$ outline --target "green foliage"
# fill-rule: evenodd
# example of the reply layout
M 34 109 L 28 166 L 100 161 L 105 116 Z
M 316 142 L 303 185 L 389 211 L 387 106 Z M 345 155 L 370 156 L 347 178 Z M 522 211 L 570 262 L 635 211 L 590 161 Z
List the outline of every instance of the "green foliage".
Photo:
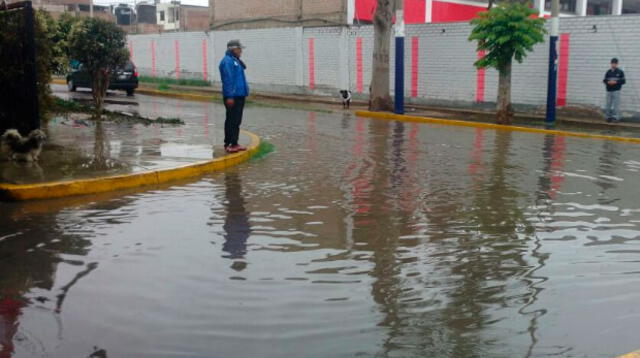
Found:
M 55 21 L 45 11 L 36 11 L 34 32 L 36 51 L 36 63 L 37 79 L 38 101 L 42 114 L 48 113 L 52 103 L 50 86 L 52 71 L 51 63 L 54 56 L 52 48 L 53 48 L 52 40 L 50 34 L 55 25 Z
M 172 85 L 191 86 L 208 87 L 212 84 L 208 81 L 197 79 L 181 79 L 177 80 L 173 78 L 160 77 L 156 77 L 140 76 L 139 81 L 145 83 L 152 83 L 162 85 Z
M 80 19 L 66 12 L 65 12 L 56 20 L 51 20 L 55 23 L 51 28 L 50 36 L 52 43 L 52 61 L 51 65 L 53 73 L 58 75 L 62 75 L 66 74 L 71 59 L 69 47 L 69 36 L 74 25 L 78 23 Z
M 477 49 L 486 51 L 485 56 L 476 62 L 475 66 L 479 68 L 492 67 L 500 70 L 505 68 L 514 59 L 520 63 L 524 60 L 528 52 L 531 52 L 536 44 L 543 42 L 546 31 L 544 27 L 545 19 L 533 17 L 539 13 L 525 4 L 515 3 L 508 3 L 493 7 L 490 11 L 481 12 L 478 17 L 472 20 L 470 24 L 475 25 L 468 41 L 478 41 Z

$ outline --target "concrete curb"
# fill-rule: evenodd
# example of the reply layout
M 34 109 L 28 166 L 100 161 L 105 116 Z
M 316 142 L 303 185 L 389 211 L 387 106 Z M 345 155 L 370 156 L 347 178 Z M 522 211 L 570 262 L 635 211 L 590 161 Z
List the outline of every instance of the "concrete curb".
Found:
M 249 159 L 258 152 L 261 140 L 258 136 L 250 132 L 242 131 L 249 136 L 251 141 L 247 151 L 227 155 L 223 157 L 207 161 L 202 161 L 187 165 L 173 168 L 130 174 L 88 179 L 30 184 L 0 184 L 0 199 L 14 201 L 57 198 L 70 196 L 92 194 L 138 187 L 156 185 L 172 181 L 199 176 L 208 173 L 225 169 L 239 164 Z
M 616 357 L 618 358 L 640 358 L 640 350 L 633 352 Z
M 495 124 L 480 122 L 474 122 L 461 120 L 445 119 L 405 115 L 401 115 L 384 112 L 356 111 L 356 116 L 380 119 L 394 120 L 410 122 L 428 123 L 455 126 L 460 126 L 482 128 L 523 132 L 543 134 L 547 134 L 574 137 L 595 139 L 616 141 L 634 143 L 640 144 L 640 138 L 635 138 L 594 134 L 559 130 L 555 130 Z

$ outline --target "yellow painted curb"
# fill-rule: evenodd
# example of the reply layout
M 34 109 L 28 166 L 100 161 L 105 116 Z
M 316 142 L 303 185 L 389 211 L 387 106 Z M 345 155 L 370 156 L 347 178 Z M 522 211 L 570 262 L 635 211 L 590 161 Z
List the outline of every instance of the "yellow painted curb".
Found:
M 208 102 L 216 98 L 215 96 L 211 95 L 202 94 L 186 93 L 176 92 L 162 91 L 145 88 L 139 88 L 135 90 L 137 93 L 164 97 L 185 99 L 195 101 L 204 101 Z
M 0 198 L 14 201 L 57 198 L 78 195 L 92 194 L 151 185 L 157 185 L 163 183 L 197 176 L 231 167 L 250 159 L 259 150 L 260 138 L 251 132 L 243 131 L 251 140 L 246 151 L 227 155 L 223 157 L 207 161 L 203 161 L 179 167 L 138 173 L 98 178 L 30 184 L 0 184 Z
M 616 358 L 640 358 L 640 350 L 633 352 L 623 355 L 622 355 Z
M 213 95 L 202 94 L 186 93 L 156 90 L 142 87 L 139 87 L 136 91 L 137 93 L 158 96 L 174 98 L 178 98 L 196 101 L 210 101 L 217 97 Z M 58 78 L 55 78 L 51 80 L 53 84 L 66 85 L 66 80 Z
M 548 134 L 573 137 L 607 140 L 635 143 L 640 144 L 640 138 L 635 138 L 603 135 L 568 131 L 525 127 L 466 121 L 462 120 L 440 119 L 436 118 L 393 114 L 395 113 L 364 111 L 356 111 L 356 116 L 382 119 L 424 123 L 471 127 L 492 129 L 544 134 Z

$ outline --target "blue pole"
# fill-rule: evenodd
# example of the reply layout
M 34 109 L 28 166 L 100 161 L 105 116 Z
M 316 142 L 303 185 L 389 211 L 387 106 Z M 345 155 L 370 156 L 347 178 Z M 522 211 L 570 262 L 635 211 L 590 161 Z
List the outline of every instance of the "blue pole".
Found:
M 557 60 L 558 56 L 557 51 L 557 46 L 559 31 L 559 0 L 552 0 L 552 10 L 550 38 L 548 77 L 547 102 L 546 115 L 545 121 L 547 125 L 551 125 L 555 123 L 556 117 L 556 112 L 557 68 Z
M 550 39 L 549 64 L 548 75 L 547 104 L 545 121 L 549 124 L 554 123 L 556 118 L 556 111 L 557 69 L 557 46 L 558 36 L 551 36 Z
M 404 38 L 404 27 L 403 10 L 396 10 L 395 51 L 395 87 L 394 113 L 399 114 L 404 114 Z
M 395 37 L 395 93 L 394 112 L 397 114 L 404 114 L 404 37 L 399 37 Z

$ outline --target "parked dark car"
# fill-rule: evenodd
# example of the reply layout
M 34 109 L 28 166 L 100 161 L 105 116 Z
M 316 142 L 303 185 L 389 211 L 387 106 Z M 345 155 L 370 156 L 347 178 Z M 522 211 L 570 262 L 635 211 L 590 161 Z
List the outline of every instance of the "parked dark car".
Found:
M 138 86 L 139 79 L 139 75 L 135 66 L 132 62 L 129 61 L 121 68 L 115 71 L 111 74 L 109 88 L 111 90 L 124 90 L 130 96 L 134 94 L 135 90 Z M 71 69 L 66 78 L 69 91 L 74 92 L 78 88 L 91 88 L 91 85 L 88 73 L 81 63 L 76 62 L 71 64 Z

